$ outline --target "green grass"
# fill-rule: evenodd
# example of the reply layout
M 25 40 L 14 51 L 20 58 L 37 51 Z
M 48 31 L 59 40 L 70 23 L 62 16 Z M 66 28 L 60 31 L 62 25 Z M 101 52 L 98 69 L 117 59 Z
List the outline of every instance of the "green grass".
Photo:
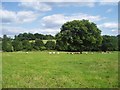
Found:
M 2 82 L 3 88 L 43 88 L 47 87 L 52 88 L 62 88 L 60 87 L 69 88 L 111 88 L 118 87 L 118 52 L 113 52 L 110 54 L 103 54 L 99 53 L 89 54 L 88 55 L 84 54 L 78 54 L 74 55 L 63 53 L 52 55 L 48 54 L 48 52 L 30 52 L 27 54 L 24 52 L 16 52 L 8 53 L 4 52 L 2 55 L 2 66 L 3 71 L 2 74 L 3 84 Z

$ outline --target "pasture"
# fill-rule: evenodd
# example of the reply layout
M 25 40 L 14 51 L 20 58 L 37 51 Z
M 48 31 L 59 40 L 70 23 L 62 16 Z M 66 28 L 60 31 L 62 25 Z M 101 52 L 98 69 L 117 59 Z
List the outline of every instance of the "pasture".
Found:
M 2 81 L 3 79 L 2 86 L 4 88 L 47 88 L 45 87 L 50 88 L 111 88 L 118 87 L 118 52 L 115 52 L 103 54 L 102 53 L 94 52 L 92 55 L 91 53 L 85 54 L 69 54 L 62 52 L 61 52 L 58 54 L 49 54 L 49 52 L 48 51 L 45 51 L 41 52 L 27 52 L 29 53 L 21 52 L 3 52 L 2 55 Z

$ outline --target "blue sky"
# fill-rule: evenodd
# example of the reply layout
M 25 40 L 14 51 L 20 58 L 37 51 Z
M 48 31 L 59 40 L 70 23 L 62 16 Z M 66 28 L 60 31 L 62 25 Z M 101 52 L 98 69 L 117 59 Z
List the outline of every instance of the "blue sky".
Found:
M 60 29 L 61 25 L 68 21 L 77 20 L 87 19 L 91 21 L 89 22 L 93 22 L 96 23 L 98 27 L 102 32 L 101 34 L 104 35 L 117 35 L 118 33 L 118 3 L 108 2 L 70 2 L 48 2 L 44 3 L 46 2 L 2 2 L 2 8 L 0 8 L 0 16 L 2 20 L 2 33 L 0 36 L 2 36 L 2 34 L 6 34 L 9 36 L 13 37 L 15 35 L 19 35 L 17 34 L 27 32 L 34 33 L 50 34 L 54 35 L 60 31 Z

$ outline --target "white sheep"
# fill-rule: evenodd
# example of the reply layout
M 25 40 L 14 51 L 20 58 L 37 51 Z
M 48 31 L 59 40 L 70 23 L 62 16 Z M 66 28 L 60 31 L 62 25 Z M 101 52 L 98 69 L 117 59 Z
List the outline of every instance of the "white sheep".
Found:
M 88 54 L 88 52 L 83 52 L 86 54 Z
M 52 54 L 52 52 L 49 52 L 49 54 Z
M 51 52 L 54 54 L 55 54 L 55 52 Z
M 59 52 L 56 53 L 59 54 Z

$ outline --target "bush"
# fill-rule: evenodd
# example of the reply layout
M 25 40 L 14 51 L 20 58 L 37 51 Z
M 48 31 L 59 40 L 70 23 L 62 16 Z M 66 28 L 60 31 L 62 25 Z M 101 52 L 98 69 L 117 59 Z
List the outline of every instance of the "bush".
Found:
M 47 41 L 45 45 L 46 49 L 49 50 L 54 50 L 55 48 L 55 42 L 53 41 Z

